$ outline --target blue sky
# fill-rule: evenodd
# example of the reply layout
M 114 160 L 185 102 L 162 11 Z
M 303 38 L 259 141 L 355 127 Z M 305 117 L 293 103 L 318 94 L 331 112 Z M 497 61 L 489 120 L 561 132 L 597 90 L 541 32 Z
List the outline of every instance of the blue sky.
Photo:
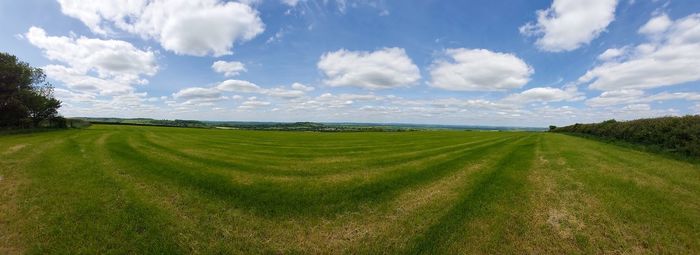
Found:
M 13 54 L 35 66 L 43 67 L 56 89 L 56 96 L 64 102 L 61 113 L 67 116 L 95 116 L 173 118 L 209 120 L 276 121 L 385 122 L 448 124 L 536 126 L 670 115 L 698 114 L 700 109 L 700 3 L 696 0 L 653 1 L 649 0 L 459 1 L 268 0 L 226 1 L 216 0 L 166 1 L 144 0 L 121 1 L 25 0 L 0 2 L 0 50 Z

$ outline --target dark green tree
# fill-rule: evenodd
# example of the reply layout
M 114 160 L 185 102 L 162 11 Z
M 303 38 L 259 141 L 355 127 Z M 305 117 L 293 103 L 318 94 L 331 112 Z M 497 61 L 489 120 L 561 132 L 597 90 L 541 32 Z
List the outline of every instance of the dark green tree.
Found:
M 28 64 L 17 59 L 17 57 L 7 53 L 0 53 L 0 127 L 36 127 L 43 121 L 57 117 L 58 113 L 57 111 L 62 103 L 53 96 L 53 87 L 46 81 L 46 77 L 42 69 L 32 67 Z

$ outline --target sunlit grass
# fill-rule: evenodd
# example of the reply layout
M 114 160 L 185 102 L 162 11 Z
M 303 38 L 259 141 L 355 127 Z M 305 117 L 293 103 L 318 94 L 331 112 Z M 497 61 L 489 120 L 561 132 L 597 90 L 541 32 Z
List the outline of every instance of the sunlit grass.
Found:
M 475 132 L 331 133 L 247 131 L 98 125 L 87 129 L 0 136 L 0 253 L 111 253 L 158 254 L 193 253 L 453 253 L 462 254 L 485 253 L 694 253 L 700 247 L 700 166 L 599 142 L 557 134 L 514 132 Z

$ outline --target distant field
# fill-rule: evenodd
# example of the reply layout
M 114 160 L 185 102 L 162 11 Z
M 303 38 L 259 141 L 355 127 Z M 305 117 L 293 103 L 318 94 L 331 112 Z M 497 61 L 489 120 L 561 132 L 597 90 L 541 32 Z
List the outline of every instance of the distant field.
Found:
M 418 132 L 338 133 L 254 131 L 102 125 L 96 125 L 87 129 L 0 136 L 0 254 L 30 253 L 95 254 L 288 253 L 484 254 L 566 254 L 577 253 L 688 254 L 700 252 L 700 165 L 670 159 L 653 154 L 561 134 L 517 132 L 428 131 Z

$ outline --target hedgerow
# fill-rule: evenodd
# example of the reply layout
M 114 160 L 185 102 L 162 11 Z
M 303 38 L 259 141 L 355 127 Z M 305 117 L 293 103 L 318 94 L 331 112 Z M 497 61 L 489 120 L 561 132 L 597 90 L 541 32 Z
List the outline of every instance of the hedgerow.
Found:
M 586 124 L 577 123 L 569 126 L 553 128 L 550 132 L 582 134 L 612 140 L 616 140 L 643 145 L 650 148 L 678 153 L 690 156 L 700 156 L 700 115 L 689 115 L 681 117 L 665 117 L 633 120 L 629 121 L 624 121 L 608 120 L 600 123 Z

